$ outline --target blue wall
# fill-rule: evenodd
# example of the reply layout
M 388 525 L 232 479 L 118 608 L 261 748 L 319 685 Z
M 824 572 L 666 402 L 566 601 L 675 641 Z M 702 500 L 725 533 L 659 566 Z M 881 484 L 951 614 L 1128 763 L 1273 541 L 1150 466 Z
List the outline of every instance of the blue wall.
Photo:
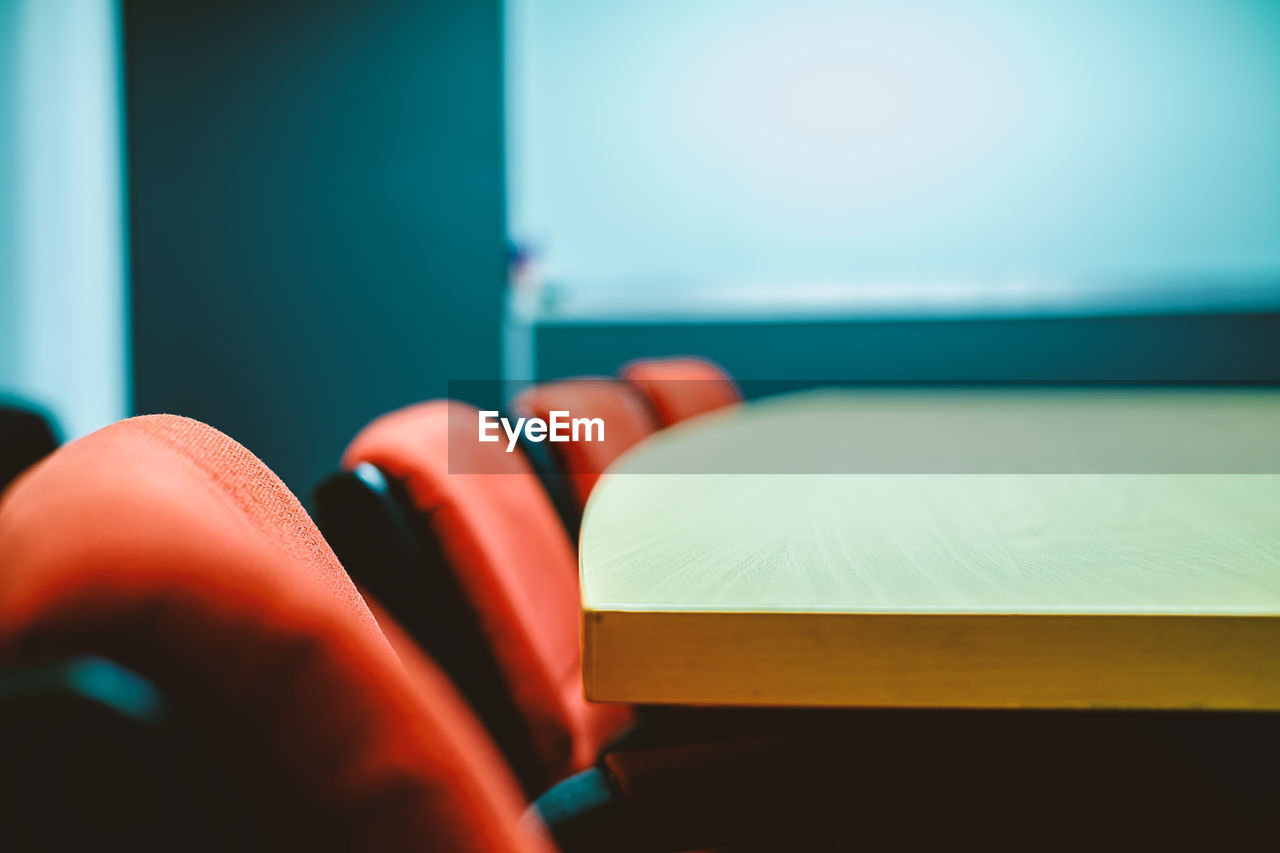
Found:
M 131 178 L 136 410 L 176 412 L 211 422 L 256 452 L 301 494 L 335 465 L 345 444 L 365 422 L 389 408 L 445 393 L 447 379 L 497 375 L 500 302 L 505 275 L 500 10 L 497 0 L 256 2 L 128 0 L 125 11 Z
M 623 290 L 635 281 L 672 281 L 695 287 L 724 282 L 1048 279 L 1280 270 L 1280 4 L 1272 0 L 903 0 L 510 0 L 510 204 L 513 236 L 538 248 L 545 276 L 568 287 Z
M 1153 381 L 1280 381 L 1280 317 L 1228 315 L 1240 306 L 1214 301 L 1237 280 L 1257 280 L 1273 313 L 1280 299 L 1280 4 L 1272 0 L 977 0 L 973 2 L 850 0 L 508 0 L 509 227 L 534 258 L 528 276 L 562 298 L 598 303 L 616 317 L 641 294 L 670 294 L 673 315 L 738 293 L 736 308 L 750 308 L 756 296 L 817 289 L 901 292 L 938 284 L 960 293 L 1011 288 L 1042 298 L 1064 288 L 1103 292 L 1114 283 L 1144 306 L 1196 293 L 1210 315 L 1105 317 L 1028 314 L 1025 319 L 900 322 L 602 325 L 545 329 L 536 359 L 538 378 L 608 372 L 635 355 L 692 352 L 713 356 L 741 377 L 784 380 Z M 936 306 L 924 303 L 903 316 L 935 316 Z M 982 316 L 959 299 L 959 316 Z

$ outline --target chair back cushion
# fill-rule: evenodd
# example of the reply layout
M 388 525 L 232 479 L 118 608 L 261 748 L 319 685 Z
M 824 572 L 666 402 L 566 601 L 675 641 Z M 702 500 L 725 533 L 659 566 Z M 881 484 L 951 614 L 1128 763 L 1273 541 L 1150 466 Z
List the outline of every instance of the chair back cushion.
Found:
M 365 603 L 299 503 L 269 468 L 243 447 L 208 425 L 180 417 L 159 415 L 124 420 L 63 447 L 23 476 L 0 502 L 0 662 L 26 662 L 86 653 L 112 658 L 156 683 L 196 716 L 198 727 L 252 787 L 260 776 L 278 775 L 303 806 L 310 825 L 273 827 L 276 837 L 322 837 L 336 848 L 368 850 L 547 851 L 546 842 L 517 825 L 522 806 L 514 781 L 478 725 L 437 670 L 412 650 L 397 657 Z
M 624 366 L 620 372 L 622 378 L 633 385 L 647 398 L 663 426 L 669 426 L 686 419 L 738 403 L 741 399 L 741 392 L 732 378 L 718 364 L 699 357 L 683 357 L 677 358 L 636 360 Z
M 477 618 L 513 700 L 525 720 L 550 782 L 591 764 L 603 743 L 630 720 L 630 711 L 622 706 L 587 703 L 583 690 L 579 643 L 580 599 L 575 553 L 550 501 L 520 450 L 508 453 L 505 442 L 478 442 L 478 410 L 464 403 L 440 400 L 419 404 L 384 415 L 362 430 L 345 452 L 343 463 L 349 469 L 366 462 L 404 483 L 416 510 L 426 516 L 447 565 Z
M 534 386 L 517 396 L 514 407 L 518 416 L 537 417 L 549 423 L 553 412 L 568 412 L 571 418 L 600 418 L 604 423 L 604 440 L 560 442 L 547 445 L 562 475 L 568 482 L 580 509 L 584 507 L 600 475 L 625 452 L 659 428 L 659 424 L 643 397 L 625 382 L 603 377 L 571 379 Z

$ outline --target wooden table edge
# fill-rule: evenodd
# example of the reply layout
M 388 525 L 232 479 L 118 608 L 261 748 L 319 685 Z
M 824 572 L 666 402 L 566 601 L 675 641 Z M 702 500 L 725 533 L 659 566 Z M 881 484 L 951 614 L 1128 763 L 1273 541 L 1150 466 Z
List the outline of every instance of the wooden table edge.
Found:
M 648 611 L 599 609 L 583 603 L 583 673 L 587 698 L 593 701 L 758 706 L 1077 709 L 1082 708 L 1280 710 L 1280 614 L 1114 613 L 996 613 Z M 597 657 L 608 661 L 607 667 L 596 667 Z

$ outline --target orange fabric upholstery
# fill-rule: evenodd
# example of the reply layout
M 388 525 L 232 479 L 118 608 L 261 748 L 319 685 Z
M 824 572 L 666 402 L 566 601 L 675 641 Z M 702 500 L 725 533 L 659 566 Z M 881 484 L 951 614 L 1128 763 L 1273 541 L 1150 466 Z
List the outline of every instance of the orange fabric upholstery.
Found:
M 708 360 L 696 357 L 645 359 L 630 362 L 620 370 L 621 377 L 636 387 L 649 401 L 663 426 L 669 426 L 689 418 L 741 402 L 741 393 L 733 379 L 718 365 Z
M 417 510 L 427 515 L 448 564 L 480 622 L 509 691 L 526 722 L 549 782 L 592 764 L 605 741 L 631 721 L 627 707 L 587 703 L 581 677 L 579 639 L 580 601 L 574 552 L 550 502 L 525 458 L 519 452 L 507 453 L 503 443 L 478 443 L 478 411 L 465 404 L 443 400 L 419 404 L 382 416 L 363 429 L 347 449 L 342 463 L 349 469 L 366 462 L 403 481 Z
M 626 383 L 607 378 L 582 378 L 542 384 L 527 390 L 516 398 L 514 406 L 519 416 L 550 419 L 552 411 L 569 411 L 572 417 L 602 418 L 605 424 L 604 442 L 577 441 L 550 445 L 562 473 L 569 482 L 580 509 L 584 507 L 592 489 L 605 469 L 627 450 L 660 427 L 644 399 Z
M 197 708 L 204 731 L 231 733 L 216 742 L 233 752 L 247 782 L 260 772 L 277 773 L 303 804 L 309 829 L 342 849 L 549 853 L 550 843 L 517 824 L 523 808 L 514 781 L 480 728 L 439 673 L 411 648 L 395 654 L 365 603 L 297 500 L 266 466 L 244 448 L 209 426 L 183 418 L 160 415 L 124 420 L 61 448 L 19 480 L 0 503 L 0 662 L 21 663 L 87 652 L 116 659 Z

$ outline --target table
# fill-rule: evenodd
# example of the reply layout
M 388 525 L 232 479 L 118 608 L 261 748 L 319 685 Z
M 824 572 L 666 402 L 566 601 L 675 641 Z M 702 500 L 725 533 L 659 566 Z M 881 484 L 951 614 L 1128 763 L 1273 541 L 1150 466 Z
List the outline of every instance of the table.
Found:
M 661 432 L 631 450 L 602 478 L 586 508 L 581 535 L 584 680 L 592 700 L 682 704 L 874 707 L 1280 709 L 1280 394 L 1273 389 L 885 390 L 851 389 L 788 394 L 708 415 Z

